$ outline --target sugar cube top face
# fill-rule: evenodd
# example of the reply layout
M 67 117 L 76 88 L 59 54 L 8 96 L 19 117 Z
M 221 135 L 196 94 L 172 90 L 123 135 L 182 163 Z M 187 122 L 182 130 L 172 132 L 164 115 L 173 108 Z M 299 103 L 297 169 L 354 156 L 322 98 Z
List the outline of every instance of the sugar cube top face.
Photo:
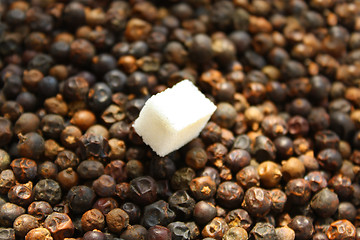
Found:
M 216 106 L 200 92 L 196 86 L 190 80 L 183 80 L 172 87 L 151 97 L 145 104 L 138 117 L 135 121 L 133 126 L 136 132 L 142 137 L 144 142 L 148 145 L 160 156 L 164 156 L 173 151 L 178 149 L 196 137 L 197 137 L 216 109 Z

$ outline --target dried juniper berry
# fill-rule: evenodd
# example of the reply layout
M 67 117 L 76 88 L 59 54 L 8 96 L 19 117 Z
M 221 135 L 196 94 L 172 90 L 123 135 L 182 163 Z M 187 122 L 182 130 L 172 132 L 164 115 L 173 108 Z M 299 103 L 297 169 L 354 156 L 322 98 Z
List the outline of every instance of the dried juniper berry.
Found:
M 296 205 L 302 205 L 308 202 L 311 196 L 311 190 L 309 182 L 304 179 L 300 178 L 296 178 L 298 179 L 293 179 L 288 182 L 285 188 L 285 192 L 288 198 L 289 202 Z
M 252 236 L 254 240 L 269 239 L 277 239 L 275 228 L 274 226 L 269 223 L 263 222 L 258 222 L 250 232 L 250 236 Z
M 264 117 L 264 118 L 261 123 L 261 126 L 266 136 L 267 136 L 271 138 L 275 138 L 281 136 L 286 135 L 286 134 L 288 130 L 287 125 L 285 121 L 282 117 L 275 115 L 271 115 Z
M 329 188 L 325 188 L 315 194 L 310 203 L 311 207 L 319 217 L 326 218 L 332 216 L 336 211 L 339 205 L 339 200 L 337 194 L 328 189 Z
M 1 114 L 6 118 L 14 122 L 22 115 L 24 110 L 22 106 L 18 103 L 15 101 L 6 101 L 2 106 L 0 110 L 1 110 Z
M 28 66 L 29 69 L 36 69 L 40 71 L 44 74 L 47 74 L 49 70 L 53 64 L 53 58 L 47 54 L 39 53 L 33 58 L 29 61 Z
M 185 160 L 187 165 L 196 170 L 201 169 L 206 165 L 208 158 L 206 152 L 203 148 L 199 147 L 194 147 L 187 152 Z
M 187 168 L 182 168 L 176 171 L 175 172 L 172 177 L 171 180 L 171 186 L 174 190 L 178 190 L 185 189 L 183 190 L 189 189 L 189 184 L 195 176 L 196 174 L 194 170 L 192 168 L 186 167 Z
M 127 173 L 125 169 L 126 166 L 124 162 L 120 160 L 114 160 L 107 164 L 104 170 L 104 173 L 111 176 L 115 179 L 116 182 L 122 182 L 126 180 L 127 178 Z
M 80 161 L 77 155 L 73 152 L 69 150 L 60 150 L 55 153 L 57 155 L 55 161 L 54 161 L 57 166 L 58 166 L 59 170 L 63 170 L 68 168 L 70 167 L 74 168 L 78 166 Z
M 341 174 L 335 174 L 329 179 L 328 183 L 328 187 L 334 191 L 338 196 L 342 200 L 351 198 L 353 194 L 353 187 L 351 183 L 352 183 L 350 178 Z
M 127 88 L 132 92 L 137 94 L 144 93 L 143 91 L 146 89 L 147 89 L 148 83 L 148 76 L 142 72 L 138 71 L 136 71 L 129 76 L 126 83 Z
M 70 214 L 70 208 L 68 202 L 64 200 L 57 204 L 53 207 L 53 212 L 61 213 Z
M 282 226 L 284 227 L 278 227 L 275 229 L 277 237 L 278 240 L 293 239 L 295 239 L 295 232 L 290 228 L 286 226 Z M 314 237 L 313 239 L 315 239 Z
M 304 118 L 298 115 L 297 115 L 290 118 L 287 123 L 288 125 L 288 130 L 291 135 L 298 136 L 302 136 L 302 137 L 307 135 L 309 131 L 309 126 L 308 121 Z
M 172 239 L 177 240 L 189 240 L 190 238 L 190 231 L 188 227 L 186 226 L 184 222 L 182 222 L 176 221 L 178 222 L 173 222 L 166 226 L 170 230 L 172 237 Z
M 211 221 L 214 217 L 216 217 L 217 212 L 215 206 L 215 205 L 210 202 L 204 201 L 200 201 L 195 204 L 193 212 L 193 216 L 195 220 L 196 223 L 200 225 L 204 225 Z
M 25 184 L 17 184 L 9 189 L 8 196 L 9 201 L 16 204 L 20 206 L 26 207 L 27 206 L 32 202 L 34 197 L 33 193 L 32 184 L 30 181 L 29 183 Z
M 335 218 L 339 220 L 344 219 L 348 220 L 352 222 L 356 219 L 356 210 L 355 205 L 349 202 L 340 202 L 340 203 L 337 210 L 335 214 Z
M 56 164 L 50 161 L 46 161 L 42 163 L 38 166 L 38 168 L 37 172 L 38 172 L 40 178 L 46 178 L 55 179 L 58 173 L 58 168 Z
M 245 192 L 243 205 L 246 211 L 252 216 L 256 217 L 260 217 L 264 216 L 268 213 L 270 212 L 272 205 L 271 197 L 269 193 L 264 189 L 256 187 L 252 187 Z
M 104 172 L 104 167 L 102 163 L 98 161 L 94 160 L 84 160 L 86 161 L 82 161 L 77 168 L 77 172 L 82 179 L 95 179 L 101 176 Z
M 6 169 L 10 166 L 11 158 L 10 160 L 10 155 L 5 151 L 1 149 L 0 150 L 0 170 L 2 171 Z
M 208 156 L 208 160 L 213 164 L 218 167 L 221 166 L 223 161 L 224 161 L 225 157 L 228 152 L 227 148 L 224 145 L 220 143 L 214 143 L 207 147 L 206 150 Z
M 249 230 L 252 224 L 252 220 L 249 214 L 246 210 L 242 209 L 236 209 L 227 213 L 225 220 L 229 226 L 230 228 L 235 227 L 240 227 L 246 229 L 244 230 Z
M 142 176 L 132 180 L 130 183 L 130 196 L 132 200 L 136 203 L 140 205 L 147 205 L 156 201 L 157 197 L 157 192 L 156 183 L 154 179 L 149 176 Z
M 143 239 L 145 240 L 147 236 L 147 229 L 144 227 L 140 225 L 131 225 L 133 226 L 128 226 L 126 230 L 120 235 L 120 238 L 127 240 L 138 239 Z
M 87 102 L 91 110 L 98 112 L 102 111 L 111 104 L 111 100 L 112 92 L 108 85 L 104 83 L 96 83 L 91 89 L 90 87 L 87 97 Z
M 82 159 L 91 158 L 107 158 L 110 150 L 110 148 L 108 144 L 108 140 L 106 139 L 102 136 L 89 133 L 86 133 L 79 139 L 78 150 Z
M 116 68 L 116 59 L 111 55 L 106 53 L 102 53 L 92 58 L 92 66 L 94 73 L 101 76 L 102 75 Z
M 34 216 L 27 214 L 23 214 L 16 218 L 13 224 L 16 236 L 23 237 L 31 230 L 35 228 L 38 228 L 40 225 L 36 218 Z
M 177 218 L 181 220 L 185 220 L 189 219 L 192 215 L 195 205 L 195 200 L 184 190 L 178 190 L 173 194 L 169 197 L 168 202 L 169 202 L 169 206 L 175 213 Z
M 13 240 L 17 239 L 15 237 L 15 230 L 12 228 L 6 228 L 2 227 L 1 229 L 0 227 L 0 239 Z
M 27 182 L 27 181 L 35 179 L 37 175 L 37 165 L 35 161 L 30 159 L 24 158 L 17 158 L 12 161 L 10 165 L 16 178 L 19 182 Z
M 355 130 L 355 126 L 349 115 L 339 111 L 330 114 L 330 129 L 337 133 L 340 138 L 344 140 L 349 140 L 353 135 Z
M 237 183 L 229 181 L 225 181 L 220 184 L 217 189 L 216 199 L 220 206 L 224 207 L 225 208 L 232 209 L 238 206 L 242 203 L 244 192 L 243 190 Z
M 204 227 L 201 233 L 204 238 L 208 237 L 216 239 L 221 239 L 228 230 L 229 228 L 227 224 L 224 219 L 219 217 L 215 217 L 213 220 Z
M 307 117 L 309 114 L 311 110 L 311 105 L 309 101 L 307 99 L 303 98 L 295 98 L 290 104 L 289 109 L 289 113 L 292 115 L 299 115 L 303 117 Z
M 0 223 L 2 226 L 3 227 L 9 227 L 13 226 L 13 223 L 16 218 L 21 215 L 25 213 L 25 209 L 15 204 L 11 203 L 6 203 L 1 206 L 0 207 Z
M 70 45 L 68 42 L 62 41 L 55 41 L 57 42 L 52 43 L 49 50 L 50 54 L 56 61 L 63 62 L 67 60 L 68 60 L 69 55 L 70 51 Z
M 89 231 L 84 234 L 83 239 L 84 240 L 105 240 L 107 239 L 105 234 L 102 232 L 98 230 L 92 230 L 94 231 Z
M 65 100 L 73 101 L 76 100 L 82 100 L 86 99 L 87 94 L 89 90 L 89 84 L 86 80 L 85 78 L 78 76 L 73 76 L 64 81 L 60 92 L 61 92 Z
M 293 155 L 294 152 L 293 143 L 292 139 L 286 136 L 278 136 L 274 141 L 275 146 L 277 151 L 277 155 L 282 158 L 285 159 L 286 159 Z
M 35 160 L 39 159 L 44 152 L 45 148 L 45 144 L 44 140 L 42 136 L 35 132 L 29 132 L 24 135 L 20 135 L 19 138 L 19 142 L 17 146 L 18 151 L 21 156 L 26 158 L 35 159 Z
M 7 119 L 3 117 L 0 117 L 0 138 L 1 142 L 0 145 L 2 146 L 6 146 L 11 141 L 13 136 L 12 127 L 12 122 Z
M 322 130 L 324 131 L 319 131 L 314 135 L 315 145 L 318 151 L 328 148 L 338 149 L 339 145 L 340 139 L 336 133 L 330 130 Z
M 15 123 L 14 128 L 14 133 L 17 134 L 21 133 L 23 135 L 27 133 L 36 131 L 39 128 L 40 124 L 40 120 L 38 116 L 36 114 L 32 113 L 25 113 L 21 114 Z
M 292 157 L 287 160 L 288 161 L 283 161 L 281 170 L 284 178 L 286 182 L 287 181 L 291 179 L 300 178 L 304 176 L 305 172 L 305 166 L 303 162 L 297 158 L 293 157 Z
M 81 220 L 81 226 L 83 231 L 88 232 L 86 231 L 91 231 L 95 229 L 102 231 L 105 225 L 105 216 L 97 209 L 92 209 L 87 211 L 82 215 Z
M 79 128 L 79 129 L 84 131 L 88 129 L 96 123 L 96 117 L 94 113 L 88 110 L 77 110 L 73 115 L 70 121 L 70 123 L 74 125 Z
M 123 140 L 115 139 L 117 138 L 113 138 L 109 139 L 109 148 L 110 146 L 109 158 L 113 160 L 120 159 L 124 159 L 125 155 L 126 147 L 125 143 Z
M 90 188 L 84 185 L 79 185 L 71 188 L 68 193 L 66 197 L 69 203 L 69 205 L 71 209 L 74 213 L 83 213 L 89 209 L 90 209 L 95 199 L 95 195 L 94 191 Z
M 41 222 L 45 220 L 45 218 L 53 212 L 53 210 L 51 206 L 48 202 L 44 201 L 34 201 L 28 206 L 27 210 L 28 214 L 32 215 L 33 216 L 39 221 Z
M 44 225 L 44 227 L 50 231 L 54 239 L 54 240 L 58 240 L 63 239 L 67 237 L 72 237 L 72 236 L 74 232 L 74 226 L 72 221 L 68 215 L 67 214 L 54 212 L 55 213 L 50 214 L 45 220 Z
M 170 209 L 168 203 L 162 200 L 158 201 L 146 206 L 144 209 L 144 213 L 142 218 L 141 220 L 141 224 L 146 227 L 151 227 L 157 225 L 166 225 L 170 223 L 174 220 L 176 216 L 174 212 Z
M 279 165 L 272 161 L 263 161 L 258 167 L 257 171 L 260 178 L 260 181 L 261 185 L 267 188 L 271 188 L 276 187 L 281 180 L 282 178 L 282 173 Z
M 46 76 L 40 80 L 38 84 L 38 90 L 41 95 L 46 98 L 56 96 L 59 90 L 59 85 L 57 79 L 51 76 Z
M 44 136 L 46 138 L 58 139 L 61 133 L 65 127 L 65 123 L 63 117 L 59 115 L 55 114 L 46 114 L 42 119 L 40 125 L 40 129 L 41 129 Z
M 330 117 L 329 115 L 324 108 L 319 107 L 315 107 L 313 108 L 312 108 L 308 116 L 307 117 L 308 122 L 311 130 L 315 131 L 313 132 L 324 130 L 328 128 L 330 124 Z
M 108 71 L 104 76 L 104 80 L 111 90 L 112 92 L 116 92 L 123 91 L 125 87 L 127 81 L 127 77 L 122 71 L 115 69 L 114 70 Z
M 22 82 L 20 76 L 16 75 L 9 75 L 5 80 L 5 81 L 4 85 L 2 89 L 4 94 L 7 99 L 15 99 L 17 95 L 21 92 L 22 84 Z
M 16 98 L 16 102 L 21 105 L 25 112 L 35 112 L 38 107 L 38 99 L 36 95 L 30 92 L 21 92 Z
M 55 181 L 51 179 L 41 179 L 34 187 L 34 199 L 37 200 L 42 200 L 48 202 L 53 205 L 57 203 L 61 200 L 62 194 L 61 188 L 59 184 Z
M 287 88 L 285 84 L 281 84 L 280 82 L 276 81 L 269 81 L 266 85 L 266 91 L 268 98 L 272 101 L 276 103 L 280 103 L 286 99 L 286 92 Z M 276 49 L 275 47 L 274 49 Z
M 327 181 L 323 174 L 321 172 L 317 171 L 312 171 L 308 173 L 304 178 L 306 180 L 310 183 L 310 187 L 313 192 L 316 192 L 326 187 L 327 187 Z
M 230 104 L 225 102 L 222 102 L 217 105 L 217 109 L 216 110 L 212 116 L 212 121 L 213 121 L 219 125 L 220 127 L 227 128 L 231 128 L 235 123 L 236 115 L 236 111 L 234 107 Z
M 19 25 L 25 21 L 26 17 L 25 12 L 24 12 L 20 9 L 15 8 L 8 11 L 5 18 L 6 23 L 7 23 L 12 26 Z
M 269 194 L 271 199 L 272 205 L 271 210 L 274 212 L 283 212 L 284 209 L 287 202 L 287 198 L 286 193 L 279 189 L 273 189 L 269 191 Z
M 202 177 L 194 178 L 189 184 L 190 190 L 194 197 L 198 200 L 203 200 L 208 199 L 214 196 L 216 192 L 216 183 L 208 176 L 204 176 Z
M 341 167 L 343 162 L 341 154 L 336 150 L 331 148 L 327 148 L 325 149 L 324 149 L 318 153 L 317 158 L 318 161 L 320 166 L 322 167 L 326 170 L 333 171 L 339 170 Z
M 329 228 L 326 232 L 326 234 L 329 240 L 351 239 L 355 239 L 356 233 L 357 232 L 354 226 L 350 221 L 346 220 L 339 220 L 332 223 L 331 224 Z
M 148 229 L 147 238 L 149 240 L 168 240 L 172 239 L 171 232 L 168 228 L 163 226 L 158 225 L 154 225 L 156 226 L 151 227 Z
M 251 157 L 249 152 L 245 150 L 239 149 L 234 149 L 227 154 L 225 159 L 225 163 L 233 172 L 237 172 L 246 166 L 250 164 Z
M 212 51 L 211 40 L 207 35 L 203 34 L 198 34 L 193 37 L 191 47 L 189 50 L 190 57 L 197 59 L 199 59 L 199 63 L 205 63 L 210 61 L 212 57 L 213 53 Z
M 49 230 L 43 227 L 38 227 L 40 228 L 35 228 L 31 230 L 26 234 L 25 239 L 28 240 L 35 238 L 46 238 L 44 239 L 51 237 L 51 234 Z
M 261 135 L 257 137 L 256 137 L 253 149 L 256 159 L 261 162 L 262 161 L 275 159 L 276 155 L 276 148 L 273 142 L 268 138 L 265 136 Z
M 109 197 L 114 195 L 115 193 L 115 187 L 116 183 L 115 181 L 111 176 L 107 175 L 103 175 L 94 181 L 92 186 L 95 192 L 98 196 L 105 197 Z
M 79 181 L 79 177 L 77 173 L 71 168 L 67 168 L 59 172 L 57 176 L 56 175 L 56 179 L 60 185 L 62 189 L 66 190 L 70 190 L 72 187 L 77 185 Z
M 125 105 L 125 111 L 126 115 L 129 119 L 130 121 L 134 121 L 139 115 L 139 114 L 145 103 L 146 102 L 144 98 L 136 98 L 129 100 Z
M 124 202 L 126 203 L 122 204 L 120 208 L 122 209 L 128 214 L 129 218 L 129 223 L 132 224 L 138 223 L 140 219 L 141 215 L 141 211 L 140 207 L 135 204 L 131 202 Z
M 174 162 L 171 158 L 164 156 L 166 157 L 155 157 L 151 160 L 149 168 L 150 174 L 156 179 L 170 179 L 173 175 L 176 170 L 176 167 Z
M 101 211 L 103 215 L 105 215 L 113 209 L 116 208 L 118 208 L 118 204 L 116 200 L 114 198 L 110 198 L 111 197 L 107 198 L 98 198 L 95 202 L 93 206 L 94 209 L 97 209 Z
M 232 240 L 236 239 L 240 240 L 244 240 L 248 239 L 248 234 L 245 229 L 244 229 L 240 227 L 232 227 L 227 231 L 223 237 L 224 240 Z
M 7 194 L 10 188 L 16 184 L 16 178 L 13 171 L 9 169 L 4 169 L 6 170 L 1 171 L 0 176 L 0 193 L 3 194 Z
M 260 177 L 257 170 L 258 169 L 253 166 L 249 165 L 240 170 L 236 175 L 236 178 L 237 182 L 242 188 L 247 189 L 252 188 L 250 187 L 260 186 Z
M 210 143 L 219 142 L 221 139 L 221 128 L 215 123 L 210 121 L 210 122 L 206 124 L 204 128 L 201 132 L 200 135 L 202 139 L 205 143 Z

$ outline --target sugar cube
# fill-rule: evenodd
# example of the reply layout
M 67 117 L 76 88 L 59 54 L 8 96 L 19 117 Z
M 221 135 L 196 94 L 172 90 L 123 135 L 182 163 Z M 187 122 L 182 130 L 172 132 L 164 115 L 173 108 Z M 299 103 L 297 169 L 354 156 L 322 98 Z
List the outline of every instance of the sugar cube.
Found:
M 148 99 L 133 125 L 135 130 L 142 138 L 144 142 L 148 145 L 160 156 L 164 156 L 173 151 L 178 149 L 199 135 L 200 132 L 204 127 L 216 109 L 215 105 L 199 91 L 197 87 L 189 80 L 184 80 L 171 87 L 162 92 L 155 95 Z

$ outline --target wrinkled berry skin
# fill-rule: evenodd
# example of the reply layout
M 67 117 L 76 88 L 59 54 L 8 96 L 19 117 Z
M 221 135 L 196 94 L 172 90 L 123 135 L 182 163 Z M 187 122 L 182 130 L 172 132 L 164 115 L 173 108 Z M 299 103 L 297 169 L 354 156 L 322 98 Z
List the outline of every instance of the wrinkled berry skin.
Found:
M 84 134 L 80 139 L 79 138 L 78 151 L 82 159 L 93 158 L 106 158 L 109 156 L 110 148 L 107 139 L 106 139 L 99 135 L 88 134 Z
M 56 213 L 56 212 L 51 214 L 45 219 L 44 226 L 46 228 L 51 232 L 54 238 L 54 239 L 58 240 L 63 239 L 67 237 L 71 237 L 73 235 L 74 231 L 74 226 L 72 221 L 68 215 L 63 213 Z
M 71 209 L 74 213 L 82 213 L 90 209 L 95 199 L 95 195 L 94 191 L 90 188 L 86 186 L 82 185 L 78 186 L 76 186 L 70 189 L 67 195 L 67 200 L 69 201 L 69 205 Z
M 157 198 L 157 190 L 155 181 L 152 177 L 148 176 L 144 176 L 133 179 L 130 183 L 130 196 L 132 200 L 140 205 L 147 205 L 154 202 Z
M 146 227 L 152 227 L 156 225 L 166 225 L 170 223 L 174 220 L 176 215 L 175 215 L 174 211 L 170 209 L 168 203 L 162 200 L 158 200 L 160 201 L 154 202 L 155 203 L 149 205 L 144 208 L 144 213 L 143 217 L 141 221 L 142 225 Z

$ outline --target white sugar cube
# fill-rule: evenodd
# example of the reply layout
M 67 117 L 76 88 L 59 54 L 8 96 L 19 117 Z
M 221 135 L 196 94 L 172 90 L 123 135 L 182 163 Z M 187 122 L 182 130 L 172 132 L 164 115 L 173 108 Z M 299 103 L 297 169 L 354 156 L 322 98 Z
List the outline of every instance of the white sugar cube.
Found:
M 216 106 L 200 92 L 192 82 L 188 80 L 184 80 L 170 88 L 151 97 L 145 104 L 138 117 L 133 124 L 135 131 L 142 137 L 144 142 L 148 145 L 160 156 L 164 156 L 173 151 L 178 149 L 199 135 L 200 132 L 204 127 L 216 109 Z

